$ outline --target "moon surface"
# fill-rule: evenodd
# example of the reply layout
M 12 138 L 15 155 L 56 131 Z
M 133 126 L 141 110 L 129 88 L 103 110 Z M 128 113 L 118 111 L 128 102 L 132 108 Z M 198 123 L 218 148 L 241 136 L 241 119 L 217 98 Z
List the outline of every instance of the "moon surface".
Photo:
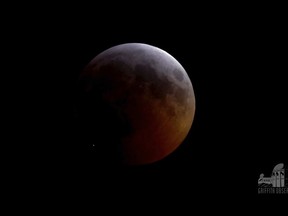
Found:
M 123 164 L 132 165 L 149 164 L 160 160 L 170 154 L 183 142 L 191 127 L 195 111 L 195 98 L 192 84 L 185 70 L 176 59 L 166 52 L 156 47 L 150 45 L 137 43 L 129 43 L 112 47 L 99 54 L 88 64 L 80 74 L 77 105 L 77 113 L 83 133 L 87 142 L 94 143 L 96 156 L 108 163 L 112 161 Z

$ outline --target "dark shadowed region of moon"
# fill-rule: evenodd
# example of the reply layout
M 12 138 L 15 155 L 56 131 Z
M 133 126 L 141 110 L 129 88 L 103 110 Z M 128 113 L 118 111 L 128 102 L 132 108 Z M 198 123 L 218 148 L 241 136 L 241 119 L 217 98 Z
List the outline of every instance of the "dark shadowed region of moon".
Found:
M 95 156 L 104 163 L 114 162 L 121 164 L 133 165 L 148 164 L 162 159 L 171 153 L 180 145 L 187 135 L 192 125 L 195 111 L 195 99 L 192 84 L 185 70 L 176 59 L 166 52 L 156 47 L 138 43 L 127 43 L 110 48 L 96 56 L 85 68 L 80 75 L 77 104 L 77 116 L 83 136 L 87 142 L 95 145 Z

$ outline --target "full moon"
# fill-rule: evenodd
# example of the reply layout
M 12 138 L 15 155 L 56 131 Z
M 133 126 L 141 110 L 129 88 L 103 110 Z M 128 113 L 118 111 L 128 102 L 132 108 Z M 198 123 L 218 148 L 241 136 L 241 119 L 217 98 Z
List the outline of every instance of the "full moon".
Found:
M 137 165 L 153 163 L 164 158 L 170 154 L 183 142 L 191 128 L 195 111 L 195 98 L 192 84 L 185 70 L 177 60 L 165 51 L 150 45 L 138 43 L 129 43 L 115 46 L 104 51 L 98 55 L 84 68 L 79 77 L 79 84 L 76 111 L 84 139 L 95 147 L 95 156 L 108 163 L 112 161 L 127 165 Z

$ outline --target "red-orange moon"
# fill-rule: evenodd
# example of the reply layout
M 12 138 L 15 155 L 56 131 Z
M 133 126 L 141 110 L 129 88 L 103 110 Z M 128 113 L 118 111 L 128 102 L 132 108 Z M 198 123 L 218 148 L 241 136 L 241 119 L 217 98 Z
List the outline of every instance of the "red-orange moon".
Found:
M 195 98 L 192 84 L 185 70 L 177 60 L 166 52 L 156 47 L 150 45 L 137 43 L 129 43 L 116 46 L 106 50 L 95 57 L 85 68 L 80 75 L 79 80 L 79 95 L 77 105 L 77 110 L 81 125 L 85 130 L 88 141 L 94 143 L 97 153 L 95 157 L 107 158 L 107 160 L 114 160 L 120 163 L 130 165 L 136 165 L 153 163 L 162 159 L 174 151 L 183 141 L 186 137 L 191 127 L 193 121 L 195 110 Z

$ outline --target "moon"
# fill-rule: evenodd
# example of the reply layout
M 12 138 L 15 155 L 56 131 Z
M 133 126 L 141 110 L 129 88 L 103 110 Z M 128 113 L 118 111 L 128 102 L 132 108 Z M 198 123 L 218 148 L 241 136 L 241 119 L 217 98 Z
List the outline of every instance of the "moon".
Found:
M 170 154 L 183 142 L 191 128 L 195 112 L 195 97 L 192 84 L 185 70 L 178 61 L 164 50 L 150 45 L 138 43 L 128 43 L 115 46 L 104 51 L 98 55 L 84 68 L 79 77 L 78 93 L 76 109 L 83 138 L 88 142 L 95 143 L 96 156 L 106 164 L 112 161 L 127 165 L 138 165 L 149 164 L 161 160 Z

